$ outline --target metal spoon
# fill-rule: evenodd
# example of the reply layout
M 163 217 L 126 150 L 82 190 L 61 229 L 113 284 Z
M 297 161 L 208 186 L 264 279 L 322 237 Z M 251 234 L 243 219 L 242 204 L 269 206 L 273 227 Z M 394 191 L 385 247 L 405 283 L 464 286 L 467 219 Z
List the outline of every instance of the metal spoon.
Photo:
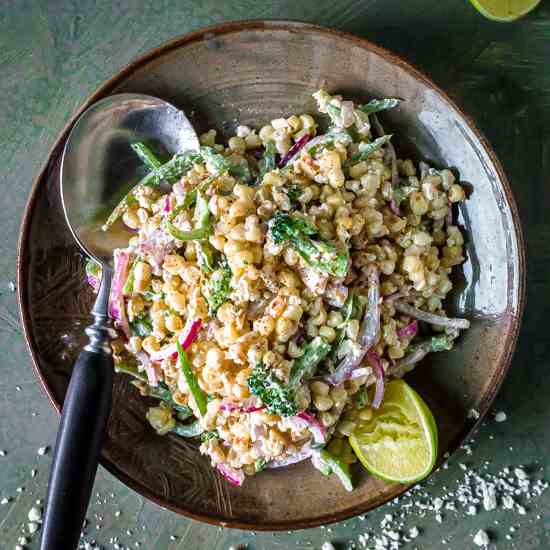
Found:
M 73 235 L 82 250 L 101 265 L 103 274 L 98 295 L 92 310 L 94 321 L 86 330 L 89 340 L 76 361 L 65 399 L 56 443 L 48 489 L 40 550 L 74 550 L 77 546 L 95 476 L 111 405 L 113 370 L 113 360 L 109 343 L 113 331 L 108 312 L 109 296 L 113 271 L 113 250 L 118 247 L 126 247 L 131 234 L 120 221 L 104 232 L 101 227 L 116 204 L 140 178 L 140 163 L 129 145 L 138 141 L 164 148 L 169 153 L 199 148 L 198 138 L 186 115 L 167 102 L 151 96 L 134 94 L 119 94 L 100 100 L 84 112 L 71 130 L 64 149 L 61 168 L 61 196 L 66 220 Z

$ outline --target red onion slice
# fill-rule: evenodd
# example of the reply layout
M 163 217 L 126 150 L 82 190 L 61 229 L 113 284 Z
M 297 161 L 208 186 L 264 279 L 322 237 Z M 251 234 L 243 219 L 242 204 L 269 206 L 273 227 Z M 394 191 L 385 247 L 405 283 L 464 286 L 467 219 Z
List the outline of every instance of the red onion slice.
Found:
M 369 375 L 371 373 L 371 369 L 368 367 L 359 367 L 361 368 L 356 368 L 352 373 L 350 377 L 350 379 L 356 379 L 366 375 Z
M 194 319 L 189 325 L 189 329 L 180 336 L 179 340 L 181 345 L 184 350 L 188 349 L 196 339 L 202 325 L 201 319 Z M 166 346 L 160 350 L 151 354 L 151 360 L 159 362 L 168 358 L 177 358 L 177 347 L 175 343 L 173 343 Z
M 307 142 L 307 147 L 304 148 L 308 151 L 315 147 L 315 146 L 330 140 L 336 140 L 348 144 L 352 142 L 351 138 L 348 133 L 342 132 L 333 132 L 335 133 L 328 132 L 330 133 L 319 135 Z M 304 146 L 300 150 L 289 159 L 286 162 L 287 165 L 295 162 L 298 158 Z
M 277 166 L 280 168 L 284 167 L 288 162 L 289 160 L 299 153 L 299 152 L 309 140 L 311 136 L 308 134 L 304 134 L 288 151 L 280 160 Z
M 447 227 L 454 225 L 454 218 L 453 203 L 449 201 L 448 202 L 448 210 L 447 214 L 445 218 L 445 222 Z
M 317 419 L 314 415 L 305 411 L 301 411 L 296 416 L 301 419 L 308 423 L 308 429 L 311 431 L 314 441 L 322 444 L 326 443 L 326 431 L 324 427 Z
M 270 469 L 274 469 L 284 467 L 301 462 L 312 456 L 313 451 L 309 445 L 305 445 L 301 450 L 294 454 L 282 459 L 276 459 L 269 462 L 265 467 Z
M 399 207 L 394 199 L 393 198 L 390 202 L 390 208 L 394 214 L 398 216 L 402 216 L 402 213 Z
M 232 484 L 239 487 L 243 484 L 245 477 L 245 473 L 241 470 L 237 470 L 231 467 L 224 463 L 217 464 L 217 469 L 226 480 Z
M 224 399 L 220 405 L 220 409 L 224 411 L 229 412 L 238 411 L 244 413 L 250 413 L 259 411 L 265 409 L 265 405 L 260 405 L 258 399 L 255 397 L 251 397 L 246 399 L 245 399 L 242 405 L 237 404 L 228 399 Z
M 373 350 L 369 350 L 366 355 L 369 362 L 375 372 L 376 376 L 376 380 L 375 395 L 372 402 L 372 406 L 377 410 L 382 402 L 384 393 L 384 371 L 382 367 L 379 355 Z
M 93 291 L 97 293 L 99 290 L 100 281 L 95 277 L 89 274 L 86 278 L 88 285 L 92 286 Z
M 410 305 L 400 301 L 395 303 L 396 310 L 408 316 L 430 324 L 460 329 L 468 329 L 470 326 L 470 321 L 462 318 L 451 318 L 444 316 L 435 314 L 421 310 Z
M 202 325 L 202 319 L 196 319 L 191 322 L 188 332 L 185 335 L 182 341 L 180 342 L 183 349 L 186 350 L 189 348 L 196 339 Z
M 410 337 L 414 337 L 418 332 L 418 321 L 415 320 L 409 324 L 403 327 L 397 331 L 397 335 L 401 338 Z
M 123 288 L 128 275 L 131 254 L 126 250 L 116 249 L 114 255 L 114 271 L 109 300 L 109 312 L 112 318 L 116 320 L 127 339 L 131 338 L 131 332 L 126 314 L 123 293 Z
M 156 369 L 154 365 L 151 361 L 148 355 L 145 352 L 141 351 L 136 353 L 136 356 L 145 370 L 147 375 L 149 385 L 155 387 L 157 386 L 159 381 Z
M 376 342 L 378 338 L 380 326 L 380 297 L 378 269 L 374 266 L 372 266 L 368 275 L 368 279 L 369 289 L 368 289 L 366 310 L 358 337 L 358 343 L 360 347 L 360 351 L 356 354 L 350 354 L 343 359 L 333 373 L 324 378 L 330 384 L 337 385 L 350 378 L 354 370 L 360 366 L 367 352 Z

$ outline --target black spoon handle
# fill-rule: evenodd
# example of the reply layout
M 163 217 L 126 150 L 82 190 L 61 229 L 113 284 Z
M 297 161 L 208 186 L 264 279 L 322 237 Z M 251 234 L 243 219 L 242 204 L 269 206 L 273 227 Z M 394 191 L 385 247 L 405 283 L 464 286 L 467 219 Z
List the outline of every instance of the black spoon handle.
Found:
M 54 454 L 48 489 L 40 550 L 73 550 L 77 548 L 80 535 L 94 481 L 111 406 L 113 373 L 113 361 L 109 344 L 109 321 L 107 313 L 107 306 L 111 275 L 108 271 L 104 276 L 96 303 L 93 310 L 94 324 L 86 329 L 91 341 L 80 354 L 75 364 L 65 399 Z

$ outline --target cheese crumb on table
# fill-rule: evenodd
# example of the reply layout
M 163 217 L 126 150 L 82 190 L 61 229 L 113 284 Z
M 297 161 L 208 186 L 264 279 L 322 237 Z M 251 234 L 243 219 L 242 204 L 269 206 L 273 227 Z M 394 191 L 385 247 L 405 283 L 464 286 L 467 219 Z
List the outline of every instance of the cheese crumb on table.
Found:
M 480 529 L 476 534 L 473 539 L 473 541 L 477 546 L 481 547 L 488 546 L 490 542 L 490 539 L 486 531 Z

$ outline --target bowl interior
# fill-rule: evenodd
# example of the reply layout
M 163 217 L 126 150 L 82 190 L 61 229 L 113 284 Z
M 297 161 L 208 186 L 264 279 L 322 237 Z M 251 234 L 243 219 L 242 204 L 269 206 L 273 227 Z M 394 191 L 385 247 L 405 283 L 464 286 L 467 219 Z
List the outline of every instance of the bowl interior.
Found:
M 93 96 L 92 100 L 117 92 L 147 93 L 166 99 L 187 112 L 199 132 L 213 127 L 228 137 L 239 123 L 258 127 L 274 118 L 304 111 L 316 112 L 310 94 L 321 86 L 362 101 L 373 96 L 399 96 L 406 101 L 381 119 L 387 130 L 395 134 L 400 151 L 442 166 L 454 167 L 471 186 L 471 197 L 461 208 L 459 221 L 467 228 L 467 261 L 454 277 L 455 288 L 448 310 L 473 319 L 472 328 L 463 335 L 454 351 L 434 355 L 407 378 L 429 404 L 439 425 L 440 457 L 455 450 L 474 425 L 467 412 L 474 408 L 483 413 L 489 406 L 509 364 L 521 315 L 523 292 L 521 239 L 512 197 L 501 170 L 487 145 L 453 103 L 424 77 L 392 55 L 360 39 L 303 24 L 291 23 L 246 23 L 227 25 L 181 38 L 148 55 L 114 77 Z M 198 519 L 253 529 L 285 529 L 311 526 L 338 520 L 373 508 L 405 490 L 403 486 L 386 484 L 367 475 L 358 465 L 353 471 L 359 487 L 347 494 L 336 479 L 326 479 L 307 462 L 278 471 L 267 471 L 248 480 L 240 490 L 227 484 L 213 470 L 194 445 L 174 436 L 157 437 L 143 419 L 147 405 L 123 375 L 116 375 L 114 402 L 103 454 L 103 464 L 134 489 L 165 506 Z M 21 311 L 27 339 L 40 376 L 54 403 L 59 407 L 69 380 L 72 362 L 84 339 L 83 328 L 88 322 L 92 295 L 83 278 L 83 259 L 66 228 L 59 201 L 59 156 L 66 134 L 62 135 L 33 191 L 23 224 L 19 266 Z

